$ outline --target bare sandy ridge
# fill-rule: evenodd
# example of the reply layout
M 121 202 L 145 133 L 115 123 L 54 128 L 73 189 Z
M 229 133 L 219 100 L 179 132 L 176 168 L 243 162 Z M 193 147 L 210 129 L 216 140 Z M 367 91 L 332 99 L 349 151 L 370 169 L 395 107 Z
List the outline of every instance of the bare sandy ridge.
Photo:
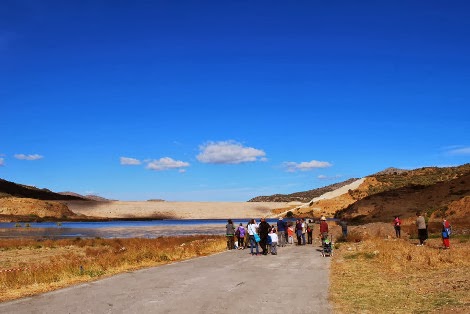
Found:
M 79 201 L 68 201 L 66 204 L 70 210 L 77 214 L 81 214 L 89 216 L 112 218 L 163 218 L 186 219 L 218 219 L 241 218 L 257 218 L 264 217 L 271 218 L 286 214 L 288 210 L 292 209 L 292 205 L 301 208 L 319 200 L 327 199 L 331 199 L 343 194 L 348 193 L 348 189 L 356 189 L 359 185 L 363 183 L 364 179 L 359 179 L 352 183 L 336 190 L 324 194 L 308 203 L 288 202 L 168 202 L 136 201 L 132 202 L 120 201 L 101 202 Z M 275 209 L 284 209 L 284 212 L 277 214 L 271 212 Z
M 129 202 L 123 201 L 101 202 L 77 201 L 68 201 L 66 204 L 70 210 L 77 214 L 81 214 L 89 216 L 112 218 L 164 218 L 187 219 L 214 219 L 247 218 L 273 217 L 271 210 L 279 208 L 287 208 L 290 204 L 286 202 L 279 203 L 275 202 L 157 202 L 141 201 Z

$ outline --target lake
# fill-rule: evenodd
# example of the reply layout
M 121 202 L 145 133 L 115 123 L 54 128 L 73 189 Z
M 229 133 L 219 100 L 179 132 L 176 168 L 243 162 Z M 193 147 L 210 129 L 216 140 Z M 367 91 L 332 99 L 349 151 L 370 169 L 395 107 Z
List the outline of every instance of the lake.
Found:
M 103 238 L 153 238 L 167 236 L 199 235 L 203 234 L 216 235 L 221 235 L 225 234 L 226 219 L 190 219 L 186 220 L 161 220 L 139 221 L 117 221 L 95 222 L 61 222 L 63 223 L 49 222 L 30 223 L 28 228 L 25 223 L 20 223 L 21 227 L 16 227 L 16 223 L 0 223 L 0 238 L 22 238 L 26 237 L 37 238 L 69 238 L 73 237 L 92 238 L 98 237 Z M 232 219 L 236 227 L 241 223 L 246 226 L 248 219 Z M 266 219 L 269 224 L 276 224 L 277 219 Z

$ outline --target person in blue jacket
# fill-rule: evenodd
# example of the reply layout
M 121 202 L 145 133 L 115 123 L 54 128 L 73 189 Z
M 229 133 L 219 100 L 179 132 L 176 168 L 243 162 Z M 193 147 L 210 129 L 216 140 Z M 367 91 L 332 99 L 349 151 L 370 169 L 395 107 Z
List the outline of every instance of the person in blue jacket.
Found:
M 280 217 L 277 223 L 277 232 L 279 240 L 278 246 L 283 247 L 286 245 L 286 239 L 287 223 L 282 219 L 284 218 Z

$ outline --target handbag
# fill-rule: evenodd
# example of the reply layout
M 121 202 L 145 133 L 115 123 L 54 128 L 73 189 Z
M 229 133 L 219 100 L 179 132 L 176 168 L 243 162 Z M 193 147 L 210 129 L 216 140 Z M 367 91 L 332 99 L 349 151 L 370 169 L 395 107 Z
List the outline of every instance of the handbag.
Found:
M 254 233 L 254 238 L 256 242 L 260 242 L 260 238 L 258 234 L 256 233 Z

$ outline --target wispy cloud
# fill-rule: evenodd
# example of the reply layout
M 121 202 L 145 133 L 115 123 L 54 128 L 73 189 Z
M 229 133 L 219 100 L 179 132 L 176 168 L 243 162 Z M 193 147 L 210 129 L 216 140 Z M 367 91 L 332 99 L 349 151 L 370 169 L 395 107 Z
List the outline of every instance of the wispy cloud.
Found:
M 189 166 L 191 165 L 187 162 L 179 161 L 173 159 L 169 157 L 164 157 L 157 160 L 153 160 L 148 162 L 146 168 L 151 170 L 160 171 L 172 169 L 177 169 L 181 170 L 185 170 L 184 168 Z
M 199 146 L 200 152 L 196 157 L 201 163 L 226 164 L 237 164 L 249 162 L 262 161 L 266 161 L 266 153 L 262 150 L 250 147 L 245 147 L 240 143 L 233 141 L 221 141 L 217 142 L 209 142 Z
M 460 146 L 455 146 L 453 147 L 448 149 L 446 153 L 449 155 L 454 156 L 465 156 L 470 155 L 470 147 Z
M 13 156 L 17 159 L 22 160 L 30 160 L 30 161 L 34 160 L 38 160 L 44 158 L 43 156 L 36 154 L 29 155 L 21 154 L 16 154 Z
M 142 162 L 139 160 L 134 158 L 124 157 L 120 157 L 120 164 L 123 165 L 140 165 Z
M 5 164 L 4 158 L 1 158 L 0 156 L 0 166 L 4 166 Z
M 305 162 L 299 162 L 301 163 L 293 162 L 284 162 L 283 165 L 287 172 L 306 171 L 308 171 L 319 168 L 327 168 L 332 166 L 332 164 L 328 162 L 324 161 L 320 161 L 312 160 L 313 161 Z
M 337 179 L 342 177 L 342 175 L 329 176 L 323 175 L 318 175 L 317 178 L 321 180 L 332 180 Z

